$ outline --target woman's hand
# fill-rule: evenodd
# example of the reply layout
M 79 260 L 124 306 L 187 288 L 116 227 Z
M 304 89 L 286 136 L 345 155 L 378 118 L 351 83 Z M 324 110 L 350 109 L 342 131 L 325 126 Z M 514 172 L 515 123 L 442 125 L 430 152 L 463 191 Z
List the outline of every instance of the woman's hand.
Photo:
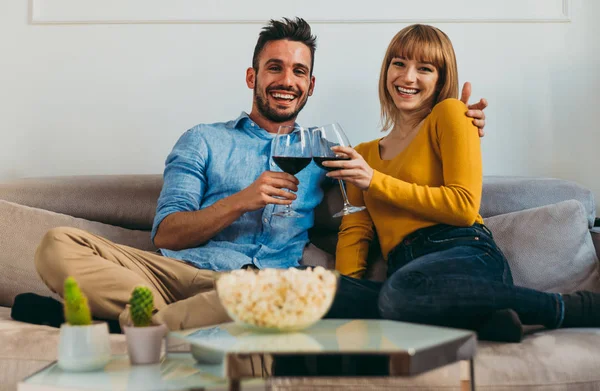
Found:
M 478 132 L 480 137 L 484 137 L 485 133 L 484 128 L 486 124 L 485 118 L 486 118 L 484 111 L 488 104 L 487 99 L 480 99 L 477 103 L 470 105 L 468 103 L 471 93 L 471 82 L 465 82 L 463 88 L 460 100 L 468 106 L 468 110 L 466 114 L 468 117 L 473 118 L 473 124 L 478 128 Z
M 323 162 L 323 166 L 335 169 L 335 171 L 328 172 L 327 176 L 336 179 L 344 180 L 353 184 L 363 191 L 368 190 L 372 179 L 374 170 L 370 167 L 360 154 L 350 147 L 335 146 L 331 148 L 337 155 L 346 156 L 351 160 L 333 160 Z

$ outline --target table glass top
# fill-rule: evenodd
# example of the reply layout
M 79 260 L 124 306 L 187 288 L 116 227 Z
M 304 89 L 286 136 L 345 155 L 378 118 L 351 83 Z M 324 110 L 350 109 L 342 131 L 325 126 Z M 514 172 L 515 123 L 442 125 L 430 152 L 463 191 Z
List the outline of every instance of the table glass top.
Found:
M 210 390 L 228 390 L 228 383 L 224 376 L 223 365 L 204 365 L 198 364 L 189 353 L 169 353 L 159 364 L 131 366 L 127 355 L 115 355 L 103 370 L 91 372 L 68 372 L 62 370 L 54 363 L 21 382 L 28 386 L 44 386 L 54 390 L 58 389 L 73 390 L 121 390 L 146 391 L 197 390 L 201 389 Z M 242 381 L 242 390 L 265 390 L 264 381 L 257 379 Z
M 387 320 L 352 320 L 328 319 L 320 321 L 310 328 L 301 331 L 285 333 L 264 333 L 248 330 L 232 322 L 210 327 L 171 332 L 170 336 L 184 339 L 188 342 L 206 349 L 228 353 L 290 353 L 305 352 L 338 353 L 391 353 L 406 352 L 411 354 L 450 342 L 466 340 L 475 335 L 472 331 L 421 325 Z

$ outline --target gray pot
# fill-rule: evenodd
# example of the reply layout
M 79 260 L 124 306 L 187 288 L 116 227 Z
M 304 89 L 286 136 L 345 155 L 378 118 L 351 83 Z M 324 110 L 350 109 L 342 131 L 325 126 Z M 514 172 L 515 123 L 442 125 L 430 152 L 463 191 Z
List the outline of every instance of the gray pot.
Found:
M 160 360 L 162 343 L 164 336 L 168 333 L 168 328 L 164 325 L 154 325 L 146 327 L 124 327 L 127 342 L 129 359 L 132 365 L 157 364 Z

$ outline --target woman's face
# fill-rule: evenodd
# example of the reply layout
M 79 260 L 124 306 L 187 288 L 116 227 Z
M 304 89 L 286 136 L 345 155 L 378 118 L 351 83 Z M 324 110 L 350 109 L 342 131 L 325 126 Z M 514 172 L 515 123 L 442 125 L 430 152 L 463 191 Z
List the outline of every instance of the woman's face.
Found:
M 396 107 L 402 112 L 406 113 L 417 110 L 422 109 L 424 105 L 431 105 L 429 99 L 434 95 L 439 75 L 437 68 L 431 64 L 401 57 L 393 57 L 390 63 L 387 72 L 387 89 L 394 102 Z

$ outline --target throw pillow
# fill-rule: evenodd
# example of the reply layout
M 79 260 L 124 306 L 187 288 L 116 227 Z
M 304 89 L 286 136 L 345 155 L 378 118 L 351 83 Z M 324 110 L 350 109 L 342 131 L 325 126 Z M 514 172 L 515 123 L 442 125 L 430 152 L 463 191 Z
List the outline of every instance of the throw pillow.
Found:
M 589 229 L 585 208 L 579 201 L 569 200 L 554 204 L 486 218 L 484 223 L 492 232 L 496 242 L 505 255 L 511 268 L 515 285 L 551 292 L 569 293 L 578 290 L 600 291 L 600 276 L 597 257 Z
M 12 306 L 14 297 L 21 293 L 30 292 L 45 296 L 59 297 L 48 289 L 39 277 L 34 265 L 34 255 L 37 247 L 45 233 L 52 228 L 62 226 L 68 226 L 82 229 L 99 235 L 118 243 L 145 250 L 154 251 L 155 249 L 150 240 L 150 231 L 137 231 L 86 220 L 44 210 L 25 206 L 0 200 L 0 252 L 0 306 Z

